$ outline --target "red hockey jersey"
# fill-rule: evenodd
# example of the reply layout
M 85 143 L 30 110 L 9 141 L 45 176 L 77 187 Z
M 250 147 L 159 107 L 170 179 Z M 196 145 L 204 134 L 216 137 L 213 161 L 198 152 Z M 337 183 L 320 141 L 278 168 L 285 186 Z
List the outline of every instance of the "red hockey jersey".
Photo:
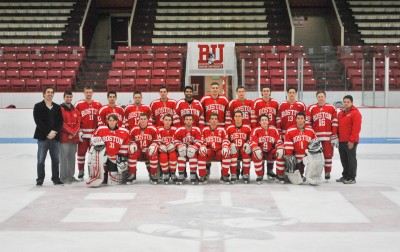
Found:
M 235 144 L 237 148 L 241 148 L 242 147 L 244 143 L 248 142 L 250 139 L 251 129 L 249 125 L 245 125 L 245 124 L 240 127 L 236 127 L 235 125 L 231 125 L 226 128 L 227 133 L 228 135 L 228 139 L 230 142 Z
M 307 149 L 309 144 L 311 140 L 316 139 L 316 137 L 315 133 L 312 128 L 306 127 L 302 132 L 295 126 L 288 129 L 285 135 L 284 144 L 285 151 L 285 155 L 290 155 L 294 154 L 297 159 L 299 163 L 300 162 L 306 154 L 305 151 Z
M 234 123 L 234 113 L 237 111 L 242 111 L 243 115 L 243 124 L 251 125 L 251 112 L 253 105 L 253 101 L 248 99 L 246 99 L 243 101 L 236 99 L 237 100 L 233 100 L 228 104 L 228 108 L 226 114 L 226 125 L 230 125 Z
M 96 136 L 101 137 L 106 147 L 106 153 L 110 156 L 114 156 L 118 154 L 120 154 L 126 156 L 128 155 L 128 152 L 127 152 L 130 140 L 129 132 L 124 128 L 119 128 L 112 130 L 106 126 L 101 126 L 95 131 L 94 136 Z
M 198 100 L 194 99 L 193 99 L 191 103 L 190 103 L 183 98 L 178 101 L 175 109 L 176 115 L 174 119 L 174 126 L 179 127 L 183 125 L 184 125 L 184 115 L 189 114 L 193 115 L 194 119 L 193 122 L 193 126 L 199 127 L 200 125 L 204 125 L 204 112 L 203 108 L 201 104 Z
M 191 127 L 191 129 L 188 129 L 184 126 L 178 128 L 175 132 L 174 137 L 174 142 L 176 147 L 178 148 L 180 144 L 190 145 L 194 145 L 198 148 L 201 146 L 202 142 L 202 135 L 199 127 Z
M 253 104 L 251 118 L 251 124 L 252 128 L 254 128 L 258 126 L 260 126 L 259 120 L 259 116 L 263 114 L 265 114 L 269 116 L 270 120 L 269 125 L 275 126 L 276 128 L 276 120 L 279 104 L 274 98 L 270 98 L 270 100 L 266 101 L 261 98 L 257 98 L 254 102 Z
M 200 101 L 204 109 L 204 125 L 210 125 L 209 120 L 212 113 L 216 113 L 219 117 L 219 121 L 218 125 L 221 126 L 225 126 L 225 117 L 227 109 L 229 103 L 227 98 L 224 96 L 219 95 L 216 100 L 209 95 L 203 97 Z
M 214 151 L 218 151 L 224 147 L 228 148 L 230 146 L 230 142 L 229 142 L 227 133 L 223 127 L 218 127 L 214 130 L 213 130 L 208 126 L 206 126 L 202 131 L 203 143 L 202 145 L 207 147 L 207 149 L 210 149 Z
M 168 98 L 166 102 L 161 101 L 161 99 L 157 99 L 152 101 L 150 105 L 150 106 L 152 113 L 152 119 L 153 125 L 157 126 L 155 127 L 162 126 L 163 124 L 162 119 L 165 114 L 171 114 L 174 118 L 175 114 L 176 100 Z
M 292 104 L 287 101 L 283 101 L 280 105 L 278 109 L 278 114 L 276 120 L 276 125 L 279 131 L 280 129 L 283 135 L 284 134 L 285 134 L 288 129 L 293 126 L 296 126 L 296 116 L 298 112 L 302 112 L 306 113 L 306 107 L 304 103 L 300 101 L 296 101 Z
M 98 117 L 98 125 L 101 126 L 107 126 L 107 116 L 111 114 L 116 114 L 118 117 L 118 127 L 120 127 L 124 126 L 124 111 L 122 107 L 115 105 L 117 106 L 111 107 L 109 104 L 105 105 L 100 109 Z
M 140 128 L 140 126 L 137 126 L 133 128 L 130 132 L 130 139 L 136 143 L 139 149 L 143 150 L 147 148 L 154 142 L 158 142 L 158 137 L 157 130 L 154 126 L 150 125 L 149 125 L 144 129 Z
M 272 126 L 268 126 L 268 127 L 269 128 L 265 129 L 260 126 L 259 126 L 255 128 L 254 128 L 251 134 L 251 138 L 250 143 L 252 149 L 258 146 L 265 152 L 268 152 L 281 146 L 282 144 L 281 136 L 276 128 Z
M 139 125 L 139 119 L 140 113 L 146 113 L 148 116 L 149 120 L 149 124 L 151 123 L 152 113 L 150 107 L 147 105 L 142 104 L 138 106 L 134 105 L 136 104 L 132 104 L 127 106 L 126 105 L 124 112 L 124 124 L 126 129 L 130 130 Z
M 102 106 L 101 103 L 97 102 L 93 100 L 89 103 L 84 100 L 80 100 L 82 101 L 78 101 L 75 105 L 75 108 L 80 112 L 81 118 L 81 125 L 80 129 L 82 130 L 83 134 L 82 138 L 91 138 L 92 135 L 95 130 L 98 126 L 98 113 Z
M 336 108 L 332 105 L 326 104 L 321 107 L 317 104 L 313 104 L 308 107 L 307 112 L 307 119 L 306 117 L 307 124 L 311 125 L 319 141 L 330 141 L 330 135 L 337 135 L 338 126 L 337 113 Z
M 157 128 L 158 138 L 159 139 L 161 144 L 163 144 L 167 146 L 172 142 L 174 141 L 174 136 L 177 128 L 173 126 L 171 126 L 168 130 L 166 129 L 162 126 L 161 126 Z

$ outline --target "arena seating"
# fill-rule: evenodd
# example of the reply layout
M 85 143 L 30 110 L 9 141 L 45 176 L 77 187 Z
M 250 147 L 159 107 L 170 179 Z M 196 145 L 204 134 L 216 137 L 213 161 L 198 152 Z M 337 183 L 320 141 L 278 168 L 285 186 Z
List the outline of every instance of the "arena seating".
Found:
M 107 90 L 126 91 L 132 91 L 136 90 L 143 91 L 158 91 L 160 86 L 165 85 L 172 91 L 180 91 L 182 80 L 183 67 L 185 60 L 186 46 L 136 46 L 128 47 L 120 46 L 112 64 L 112 68 L 109 72 L 107 83 Z
M 0 47 L 0 79 L 4 81 L 1 82 L 1 91 L 8 92 L 41 91 L 43 86 L 51 85 L 55 87 L 57 91 L 62 91 L 74 88 L 80 67 L 85 57 L 85 48 L 77 46 L 43 46 L 23 47 L 8 46 L 4 47 Z
M 297 67 L 299 58 L 304 58 L 304 71 L 303 76 L 304 90 L 316 90 L 317 86 L 313 71 L 302 46 L 285 46 L 287 45 L 271 46 L 268 45 L 264 46 L 237 46 L 236 49 L 238 64 L 239 82 L 241 81 L 242 58 L 244 59 L 245 73 L 244 71 L 245 83 L 241 83 L 250 91 L 254 91 L 257 90 L 258 62 L 259 57 L 261 60 L 260 70 L 261 68 L 260 77 L 261 77 L 260 84 L 263 85 L 271 86 L 273 90 L 281 91 L 284 87 L 284 61 L 286 56 L 286 77 L 287 85 L 297 87 L 298 81 Z
M 400 46 L 358 46 L 338 47 L 338 57 L 342 62 L 345 74 L 353 90 L 360 90 L 363 82 L 366 88 L 371 89 L 373 75 L 372 71 L 373 67 L 373 58 L 375 58 L 375 74 L 376 90 L 383 90 L 384 78 L 385 57 L 389 57 L 389 90 L 400 90 L 400 78 L 399 74 L 400 70 Z M 361 71 L 364 63 L 364 73 Z

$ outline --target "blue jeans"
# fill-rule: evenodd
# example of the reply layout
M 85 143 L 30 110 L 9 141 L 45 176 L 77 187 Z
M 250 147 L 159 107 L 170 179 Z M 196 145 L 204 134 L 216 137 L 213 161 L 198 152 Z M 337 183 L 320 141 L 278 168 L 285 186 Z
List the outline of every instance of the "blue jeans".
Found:
M 60 146 L 60 142 L 56 140 L 52 139 L 53 140 L 47 139 L 45 140 L 38 140 L 37 164 L 37 178 L 36 182 L 43 183 L 45 176 L 45 161 L 47 154 L 48 150 L 49 151 L 51 159 L 52 165 L 52 175 L 51 180 L 54 182 L 59 180 L 59 160 Z

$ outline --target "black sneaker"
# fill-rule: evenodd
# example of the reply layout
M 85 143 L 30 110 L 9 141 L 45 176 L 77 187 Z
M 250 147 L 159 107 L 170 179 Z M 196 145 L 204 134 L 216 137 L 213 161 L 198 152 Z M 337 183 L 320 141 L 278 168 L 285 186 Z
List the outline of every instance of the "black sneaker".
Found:
M 43 184 L 43 182 L 37 181 L 36 184 L 36 186 L 42 186 Z
M 61 180 L 56 180 L 58 181 L 53 181 L 53 184 L 56 185 L 64 185 L 63 181 L 62 183 Z
M 357 182 L 355 180 L 349 179 L 348 180 L 344 180 L 343 183 L 346 184 L 354 184 Z
M 342 177 L 338 179 L 337 178 L 336 182 L 342 182 L 346 180 L 344 177 Z

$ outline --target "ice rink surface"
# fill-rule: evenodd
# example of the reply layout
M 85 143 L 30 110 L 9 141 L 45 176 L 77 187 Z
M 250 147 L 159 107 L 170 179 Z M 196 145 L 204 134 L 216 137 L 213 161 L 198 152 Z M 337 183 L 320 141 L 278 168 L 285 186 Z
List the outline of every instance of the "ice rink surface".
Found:
M 319 186 L 282 184 L 264 181 L 261 185 L 256 185 L 254 170 L 251 171 L 251 184 L 244 184 L 240 181 L 233 185 L 220 184 L 218 167 L 213 164 L 210 182 L 206 185 L 192 185 L 186 181 L 183 186 L 161 184 L 151 185 L 143 165 L 139 166 L 137 183 L 133 185 L 105 186 L 100 188 L 87 188 L 83 182 L 62 186 L 53 186 L 51 180 L 50 157 L 46 161 L 46 178 L 43 187 L 35 187 L 37 144 L 0 144 L 1 181 L 0 186 L 0 251 L 108 251 L 260 251 L 400 251 L 400 144 L 360 144 L 358 148 L 358 169 L 357 184 L 350 185 L 334 182 L 342 174 L 337 149 L 334 156 L 332 180 Z

